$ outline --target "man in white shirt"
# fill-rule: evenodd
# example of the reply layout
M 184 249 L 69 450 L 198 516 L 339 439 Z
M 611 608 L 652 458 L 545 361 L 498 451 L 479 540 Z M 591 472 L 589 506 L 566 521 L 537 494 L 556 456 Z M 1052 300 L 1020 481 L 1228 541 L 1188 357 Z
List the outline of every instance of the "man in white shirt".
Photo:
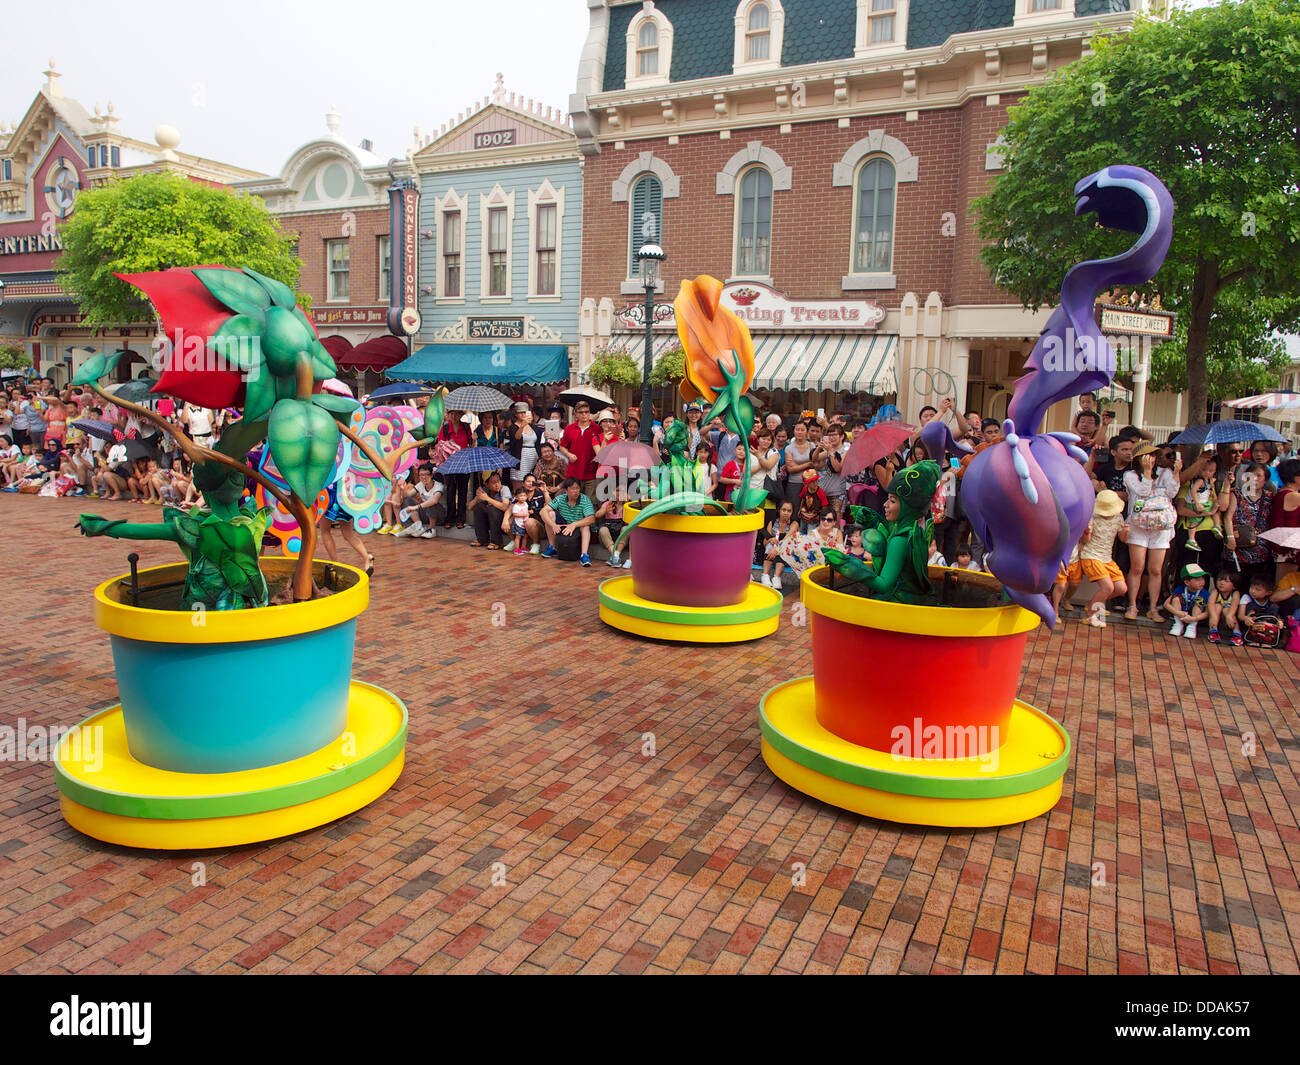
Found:
M 425 464 L 420 467 L 417 481 L 407 498 L 415 504 L 404 508 L 399 512 L 399 519 L 404 521 L 413 516 L 415 522 L 398 530 L 394 535 L 398 537 L 406 536 L 430 539 L 436 537 L 436 527 L 445 517 L 446 509 L 443 499 L 445 490 L 443 482 L 434 479 L 432 468 Z

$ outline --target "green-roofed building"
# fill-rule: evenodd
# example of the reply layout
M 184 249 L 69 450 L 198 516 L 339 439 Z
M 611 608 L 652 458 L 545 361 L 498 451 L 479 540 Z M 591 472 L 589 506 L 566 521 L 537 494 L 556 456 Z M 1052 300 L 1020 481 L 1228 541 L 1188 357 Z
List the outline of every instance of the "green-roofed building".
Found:
M 756 387 L 780 414 L 821 407 L 862 412 L 895 401 L 909 418 L 946 395 L 986 416 L 1003 416 L 1010 388 L 1047 316 L 1028 313 L 984 271 L 969 210 L 1002 166 L 997 146 L 1008 108 L 1034 84 L 1086 54 L 1094 32 L 1125 32 L 1140 15 L 1158 14 L 1164 3 L 1142 0 L 587 0 L 591 20 L 570 109 L 585 167 L 578 376 L 595 349 L 644 350 L 644 289 L 637 276 L 636 250 L 647 241 L 663 246 L 660 302 L 669 305 L 682 279 L 708 273 L 726 281 L 722 301 L 749 322 L 756 346 Z M 656 310 L 653 351 L 672 345 L 675 333 L 670 305 Z

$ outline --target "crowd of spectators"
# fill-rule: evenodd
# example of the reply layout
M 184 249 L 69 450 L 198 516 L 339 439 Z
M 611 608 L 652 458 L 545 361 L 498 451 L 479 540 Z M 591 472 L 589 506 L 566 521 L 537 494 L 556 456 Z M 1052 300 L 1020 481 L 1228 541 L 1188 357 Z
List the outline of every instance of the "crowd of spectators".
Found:
M 1110 608 L 1127 618 L 1170 622 L 1172 634 L 1194 639 L 1203 628 L 1212 642 L 1248 643 L 1260 617 L 1283 619 L 1300 609 L 1300 552 L 1272 545 L 1260 536 L 1271 528 L 1300 526 L 1300 460 L 1267 442 L 1225 445 L 1190 454 L 1134 426 L 1117 427 L 1093 396 L 1084 395 L 1072 420 L 1096 495 L 1093 519 L 1058 581 L 1053 598 L 1067 617 L 1079 585 L 1092 585 L 1082 620 L 1103 628 Z M 441 530 L 473 528 L 474 547 L 590 564 L 593 544 L 603 546 L 610 566 L 630 568 L 629 555 L 614 550 L 624 524 L 624 505 L 646 487 L 596 460 L 604 445 L 641 437 L 638 414 L 577 402 L 570 421 L 559 403 L 544 411 L 523 397 L 502 414 L 449 411 L 437 439 L 421 448 L 416 465 L 394 485 L 383 506 L 380 534 L 433 540 Z M 779 588 L 783 577 L 821 563 L 827 546 L 866 557 L 850 505 L 883 511 L 888 485 L 900 468 L 928 458 L 917 435 L 851 476 L 844 463 L 853 438 L 869 429 L 867 417 L 808 410 L 793 418 L 759 412 L 747 440 L 736 436 L 718 419 L 707 425 L 699 401 L 684 408 L 686 459 L 703 491 L 725 502 L 744 481 L 765 496 L 764 525 L 755 545 L 755 580 Z M 59 390 L 39 379 L 0 396 L 0 465 L 6 491 L 81 495 L 148 504 L 201 502 L 188 462 L 170 438 L 83 388 Z M 945 470 L 936 502 L 931 564 L 981 570 L 984 550 L 963 516 L 960 483 L 974 455 L 1002 439 L 1001 424 L 974 411 L 961 414 L 950 399 L 918 411 L 918 428 L 939 417 L 972 452 Z M 159 415 L 183 427 L 198 442 L 210 445 L 237 411 L 211 411 L 163 399 L 154 404 Z M 443 474 L 439 468 L 455 452 L 472 447 L 497 447 L 514 461 L 479 474 Z M 665 437 L 676 416 L 668 412 L 651 424 L 651 444 L 666 463 Z M 109 433 L 87 434 L 72 424 L 84 418 L 107 424 Z M 335 526 L 347 517 L 331 512 L 326 519 Z M 374 557 L 354 544 L 370 565 Z

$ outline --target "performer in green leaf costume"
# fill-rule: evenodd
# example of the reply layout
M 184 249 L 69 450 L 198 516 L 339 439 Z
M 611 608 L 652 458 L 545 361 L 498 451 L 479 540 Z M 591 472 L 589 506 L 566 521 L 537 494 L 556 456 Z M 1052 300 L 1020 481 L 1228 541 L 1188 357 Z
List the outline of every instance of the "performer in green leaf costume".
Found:
M 929 510 L 942 472 L 937 462 L 922 461 L 899 472 L 889 483 L 884 518 L 870 508 L 850 507 L 853 517 L 863 528 L 863 544 L 872 559 L 870 565 L 831 548 L 822 552 L 828 564 L 838 573 L 865 586 L 877 600 L 930 605 L 935 601 L 934 589 L 927 573 L 933 522 Z
M 240 503 L 245 480 L 241 471 L 212 463 L 201 463 L 195 466 L 195 482 L 211 510 L 166 508 L 161 523 L 132 523 L 86 514 L 80 515 L 79 526 L 83 535 L 138 540 L 168 540 L 178 543 L 189 564 L 181 602 L 186 609 L 198 605 L 219 611 L 268 606 L 268 587 L 257 563 L 263 536 L 274 510 L 270 507 L 241 509 Z

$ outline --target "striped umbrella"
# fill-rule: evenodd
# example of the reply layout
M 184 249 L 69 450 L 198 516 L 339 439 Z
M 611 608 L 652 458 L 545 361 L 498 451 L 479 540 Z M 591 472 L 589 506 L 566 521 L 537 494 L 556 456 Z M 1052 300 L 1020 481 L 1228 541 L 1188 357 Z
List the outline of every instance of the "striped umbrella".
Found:
M 482 385 L 467 385 L 455 389 L 445 397 L 444 406 L 446 410 L 478 413 L 504 410 L 512 405 L 512 400 L 497 390 Z M 500 468 L 495 466 L 486 468 Z
M 494 471 L 519 465 L 519 460 L 503 450 L 488 446 L 462 448 L 453 454 L 438 467 L 439 472 L 446 474 L 459 474 Z

